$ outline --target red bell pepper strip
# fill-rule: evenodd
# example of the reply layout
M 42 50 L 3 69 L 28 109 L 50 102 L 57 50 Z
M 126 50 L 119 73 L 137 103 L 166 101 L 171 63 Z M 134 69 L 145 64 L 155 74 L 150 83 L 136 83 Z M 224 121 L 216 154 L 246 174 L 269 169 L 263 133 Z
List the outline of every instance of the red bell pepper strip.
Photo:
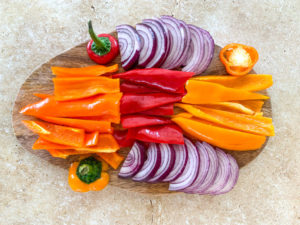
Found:
M 195 74 L 192 72 L 187 72 L 170 70 L 158 68 L 148 68 L 146 69 L 137 69 L 126 72 L 113 75 L 113 78 L 120 78 L 137 84 L 141 84 L 167 92 L 184 94 L 185 92 L 184 86 L 187 80 Z
M 149 94 L 124 94 L 122 98 L 121 99 L 120 106 L 120 110 L 121 114 L 128 114 L 145 111 L 156 107 L 171 103 L 174 103 L 182 100 L 182 95 L 175 95 L 164 93 L 151 93 Z
M 108 34 L 100 34 L 97 36 L 94 32 L 91 21 L 89 21 L 88 24 L 89 29 L 89 33 L 91 37 L 92 40 L 88 43 L 87 48 L 87 52 L 90 58 L 95 62 L 99 64 L 106 64 L 110 62 L 118 55 L 119 49 L 118 43 L 115 37 L 112 36 Z
M 126 93 L 157 93 L 161 92 L 161 90 L 148 87 L 143 85 L 135 84 L 131 83 L 127 81 L 124 81 L 120 86 L 120 88 L 121 92 Z
M 156 116 L 152 116 L 146 115 L 133 114 L 135 115 L 126 115 L 121 117 L 121 123 L 123 128 L 130 128 L 155 125 L 171 124 L 173 122 L 168 118 Z
M 168 104 L 153 108 L 145 111 L 139 112 L 140 114 L 149 115 L 165 116 L 169 115 L 173 115 L 174 113 L 174 104 L 172 103 L 170 104 Z
M 173 124 L 170 124 L 166 125 L 162 125 L 145 127 L 133 128 L 129 129 L 128 134 L 128 138 L 134 139 L 146 142 L 162 143 L 175 144 L 184 144 L 183 133 L 182 131 L 177 125 Z
M 129 137 L 128 134 L 128 130 L 114 130 L 113 135 L 116 140 L 118 143 L 120 147 L 131 147 L 133 144 L 135 140 L 134 139 Z

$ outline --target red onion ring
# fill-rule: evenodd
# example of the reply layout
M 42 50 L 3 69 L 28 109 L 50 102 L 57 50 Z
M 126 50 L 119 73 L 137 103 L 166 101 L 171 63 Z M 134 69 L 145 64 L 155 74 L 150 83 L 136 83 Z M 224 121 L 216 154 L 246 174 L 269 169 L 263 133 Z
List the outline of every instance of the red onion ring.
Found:
M 199 155 L 198 151 L 194 144 L 189 140 L 185 138 L 185 144 L 184 144 L 188 152 L 188 160 L 183 172 L 181 176 L 178 177 L 175 181 L 171 182 L 169 186 L 169 190 L 174 191 L 176 191 L 184 189 L 190 186 L 194 181 L 195 180 L 198 173 L 199 167 L 199 161 L 200 163 Z
M 120 25 L 116 27 L 116 28 L 118 35 L 118 39 L 120 50 L 122 67 L 126 70 L 127 70 L 133 67 L 137 62 L 139 57 L 141 46 L 140 38 L 138 33 L 137 32 L 132 26 L 128 25 Z
M 184 40 L 184 50 L 181 57 L 180 58 L 178 63 L 180 67 L 182 65 L 185 63 L 188 56 L 189 48 L 191 40 L 191 33 L 189 28 L 185 22 L 181 20 L 178 20 L 180 24 L 180 28 L 181 34 Z
M 228 160 L 229 158 L 230 166 L 230 174 L 228 180 L 228 181 L 224 187 L 220 190 L 214 193 L 214 194 L 218 195 L 219 194 L 223 194 L 228 192 L 233 189 L 233 188 L 236 184 L 239 176 L 239 168 L 237 163 L 235 159 L 229 154 L 227 154 Z
M 149 147 L 147 151 L 147 159 L 144 163 L 142 167 L 138 172 L 132 179 L 135 181 L 146 181 L 155 174 L 159 167 L 161 160 L 160 150 L 159 152 L 155 143 L 150 143 Z
M 158 147 L 159 152 L 160 150 L 161 156 L 161 163 L 158 169 L 153 177 L 148 180 L 148 182 L 155 182 L 162 181 L 172 170 L 174 165 L 175 159 L 175 152 L 172 146 L 167 144 L 159 144 Z
M 154 56 L 156 51 L 157 46 L 157 42 L 156 37 L 152 29 L 149 25 L 145 24 L 137 24 L 136 27 L 136 29 L 138 33 L 140 36 L 142 45 L 139 58 L 138 63 L 139 66 L 144 67 L 149 63 Z
M 171 182 L 177 179 L 183 172 L 187 162 L 188 154 L 187 150 L 184 145 L 171 145 L 175 152 L 175 160 L 173 168 L 169 174 L 163 180 L 163 182 Z
M 212 194 L 212 195 L 218 192 L 223 189 L 227 182 L 230 174 L 230 165 L 229 160 L 225 152 L 218 148 L 216 149 L 216 153 L 218 157 L 218 163 L 219 165 L 217 174 L 214 181 L 210 187 L 201 193 L 204 194 Z
M 144 163 L 146 155 L 145 151 L 145 147 L 141 144 L 137 142 L 135 142 L 127 156 L 122 166 L 118 175 L 123 178 L 128 178 L 133 176 L 140 170 Z
M 199 153 L 200 158 L 199 171 L 197 176 L 194 182 L 190 186 L 185 189 L 184 188 L 184 192 L 189 193 L 193 193 L 204 181 L 207 175 L 209 168 L 210 163 L 208 153 L 206 149 L 200 142 L 196 142 L 196 144 L 195 144 Z
M 153 19 L 145 19 L 144 21 L 143 19 L 143 24 L 146 24 L 150 26 L 156 36 L 157 42 L 157 49 L 153 57 L 149 63 L 145 66 L 147 68 L 160 67 L 162 63 L 163 63 L 168 52 L 167 53 L 168 47 L 168 34 L 161 22 Z

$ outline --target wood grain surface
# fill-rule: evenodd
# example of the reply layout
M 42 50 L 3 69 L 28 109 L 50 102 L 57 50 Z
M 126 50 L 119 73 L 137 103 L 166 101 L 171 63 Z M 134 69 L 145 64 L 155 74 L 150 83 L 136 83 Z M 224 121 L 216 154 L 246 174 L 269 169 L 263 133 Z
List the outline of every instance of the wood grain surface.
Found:
M 72 156 L 67 159 L 53 158 L 46 150 L 32 150 L 31 147 L 37 138 L 37 136 L 30 131 L 23 125 L 21 121 L 27 119 L 33 119 L 33 117 L 23 115 L 19 113 L 20 109 L 27 104 L 35 102 L 39 99 L 32 94 L 35 93 L 46 93 L 51 94 L 53 90 L 52 78 L 54 77 L 51 72 L 51 66 L 74 67 L 82 67 L 96 64 L 91 60 L 90 60 L 86 52 L 86 47 L 87 43 L 83 43 L 55 57 L 35 70 L 26 80 L 22 86 L 15 101 L 12 114 L 12 120 L 16 138 L 24 149 L 34 154 L 50 163 L 66 169 L 69 167 L 70 163 L 77 159 L 79 156 Z M 159 195 L 160 194 L 178 193 L 168 191 L 168 183 L 162 183 L 152 184 L 140 182 L 134 182 L 129 179 L 124 179 L 118 178 L 118 171 L 110 170 L 110 185 L 136 192 Z M 243 167 L 256 158 L 264 148 L 267 142 L 264 145 L 261 149 L 254 151 L 247 151 L 243 152 L 233 151 L 225 151 L 232 155 L 237 161 L 240 167 Z M 219 58 L 220 47 L 216 45 L 215 48 L 214 57 L 208 69 L 202 74 L 209 75 L 213 75 L 226 74 L 225 69 Z M 263 109 L 264 116 L 271 117 L 272 115 L 270 100 L 266 100 Z M 125 156 L 129 150 L 128 148 L 124 148 L 119 151 L 119 153 Z M 111 64 L 120 63 L 120 57 L 118 56 Z M 123 71 L 122 67 L 120 66 L 119 72 Z M 117 36 L 114 31 L 112 35 Z M 262 93 L 267 94 L 264 90 Z M 253 70 L 251 73 L 255 73 Z

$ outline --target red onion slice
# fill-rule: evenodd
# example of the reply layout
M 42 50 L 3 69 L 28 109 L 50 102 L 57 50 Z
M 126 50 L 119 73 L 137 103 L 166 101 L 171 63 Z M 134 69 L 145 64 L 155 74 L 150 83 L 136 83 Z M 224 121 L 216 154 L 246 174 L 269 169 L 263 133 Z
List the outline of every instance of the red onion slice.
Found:
M 208 171 L 206 177 L 203 182 L 203 183 L 198 186 L 198 187 L 194 189 L 193 193 L 201 193 L 211 186 L 215 179 L 218 171 L 218 165 L 219 167 L 218 161 L 218 157 L 215 150 L 212 146 L 205 142 L 203 142 L 202 145 L 206 150 L 208 154 L 208 157 L 210 162 Z
M 147 160 L 145 161 L 143 166 L 138 172 L 132 179 L 135 181 L 146 181 L 155 174 L 159 167 L 161 160 L 160 150 L 159 152 L 155 143 L 150 143 L 150 145 L 147 151 Z
M 181 57 L 180 58 L 178 64 L 179 66 L 183 65 L 188 57 L 189 48 L 191 39 L 191 33 L 189 28 L 185 22 L 179 19 L 180 27 L 181 34 L 184 40 L 184 50 Z
M 137 24 L 136 27 L 136 29 L 141 39 L 141 49 L 139 58 L 138 63 L 139 66 L 144 67 L 149 63 L 154 56 L 157 46 L 157 42 L 156 37 L 152 29 L 149 25 L 145 24 Z
M 173 168 L 169 174 L 163 180 L 163 182 L 171 182 L 177 179 L 183 172 L 187 162 L 188 154 L 187 150 L 184 145 L 169 145 L 174 149 L 175 155 L 175 160 Z
M 145 147 L 141 144 L 137 142 L 135 142 L 133 146 L 127 156 L 122 166 L 118 175 L 123 178 L 128 178 L 134 176 L 140 169 L 143 165 L 145 160 L 146 155 L 145 151 Z
M 206 148 L 199 142 L 198 142 L 194 145 L 196 145 L 198 152 L 199 150 L 200 161 L 198 174 L 195 180 L 192 184 L 191 186 L 187 187 L 184 191 L 184 192 L 191 193 L 197 189 L 204 181 L 207 175 L 210 163 L 208 154 Z
M 132 26 L 128 25 L 120 25 L 116 27 L 116 28 L 118 35 L 118 42 L 119 42 L 121 58 L 122 66 L 125 70 L 127 70 L 131 68 L 137 63 L 139 56 L 141 47 L 141 43 L 139 35 L 135 29 Z
M 203 49 L 204 54 L 201 62 L 198 66 L 197 70 L 193 72 L 200 74 L 206 70 L 210 64 L 212 60 L 214 53 L 214 45 L 215 47 L 214 41 L 212 37 L 209 32 L 203 29 L 199 28 L 198 28 L 203 35 L 204 39 L 204 51 Z
M 192 48 L 193 49 L 193 52 L 191 53 L 190 60 L 186 62 L 186 66 L 182 68 L 182 71 L 192 72 L 196 72 L 203 59 L 204 53 L 204 38 L 203 34 L 199 29 L 198 27 L 189 24 L 188 26 L 190 30 L 191 34 L 191 40 L 190 47 L 191 49 L 189 50 L 190 52 Z
M 216 149 L 216 153 L 218 157 L 218 161 L 219 165 L 217 174 L 215 179 L 211 186 L 206 190 L 201 194 L 214 194 L 218 192 L 223 189 L 227 182 L 230 174 L 230 165 L 229 160 L 225 152 L 218 148 Z
M 167 28 L 170 36 L 170 48 L 169 53 L 164 62 L 161 66 L 161 68 L 170 69 L 171 69 L 175 68 L 179 66 L 181 62 L 179 60 L 182 55 L 184 51 L 184 34 L 181 34 L 181 25 L 178 20 L 171 16 L 162 16 L 161 19 L 163 21 Z
M 167 144 L 160 144 L 159 143 L 158 148 L 161 154 L 161 163 L 158 170 L 156 172 L 154 176 L 147 181 L 149 182 L 155 182 L 162 181 L 172 170 L 174 165 L 175 159 L 175 152 L 172 146 Z
M 237 163 L 235 159 L 229 154 L 227 154 L 228 160 L 229 158 L 230 166 L 230 174 L 228 180 L 228 181 L 224 187 L 219 191 L 215 192 L 214 194 L 223 194 L 228 192 L 233 189 L 233 188 L 236 184 L 239 176 L 239 168 Z
M 198 173 L 199 167 L 199 161 L 200 163 L 199 155 L 198 151 L 194 144 L 189 140 L 185 138 L 185 144 L 184 144 L 188 152 L 188 160 L 184 170 L 181 176 L 178 177 L 175 181 L 171 182 L 169 186 L 169 190 L 174 191 L 181 190 L 186 188 L 190 186 L 194 181 Z
M 145 66 L 147 68 L 160 67 L 161 65 L 164 61 L 167 53 L 168 43 L 168 32 L 159 21 L 152 19 L 145 19 L 144 21 L 143 19 L 143 24 L 146 24 L 150 26 L 156 36 L 157 40 L 157 48 L 153 57 L 149 63 Z

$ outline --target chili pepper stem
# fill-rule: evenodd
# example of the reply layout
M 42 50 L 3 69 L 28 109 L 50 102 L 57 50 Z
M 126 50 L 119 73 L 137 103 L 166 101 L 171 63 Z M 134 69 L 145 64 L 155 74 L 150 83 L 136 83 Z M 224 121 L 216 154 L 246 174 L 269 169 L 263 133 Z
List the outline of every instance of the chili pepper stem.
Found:
M 96 46 L 102 50 L 107 50 L 105 44 L 98 38 L 93 29 L 91 19 L 88 23 L 88 27 L 90 36 L 91 38 L 94 42 Z

